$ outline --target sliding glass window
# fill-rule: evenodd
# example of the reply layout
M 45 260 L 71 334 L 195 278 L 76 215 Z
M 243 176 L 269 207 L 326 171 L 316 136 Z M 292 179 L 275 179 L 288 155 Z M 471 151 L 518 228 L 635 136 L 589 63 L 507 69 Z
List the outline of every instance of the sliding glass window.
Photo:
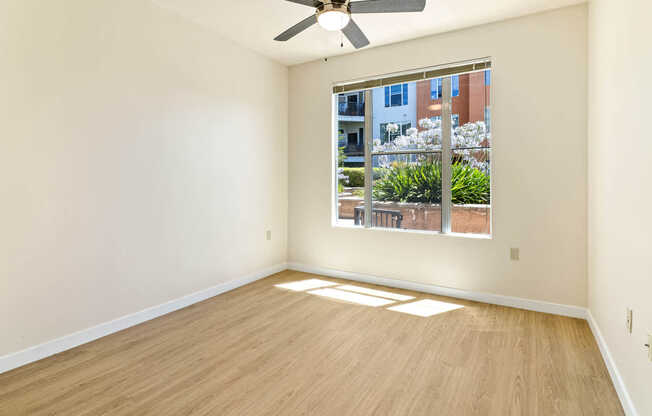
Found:
M 491 235 L 491 145 L 490 110 L 491 66 L 489 60 L 480 60 L 453 66 L 441 67 L 334 87 L 335 117 L 335 221 L 337 225 L 484 235 Z M 401 100 L 390 97 L 393 90 L 401 94 Z M 348 107 L 352 101 L 358 106 L 354 109 Z

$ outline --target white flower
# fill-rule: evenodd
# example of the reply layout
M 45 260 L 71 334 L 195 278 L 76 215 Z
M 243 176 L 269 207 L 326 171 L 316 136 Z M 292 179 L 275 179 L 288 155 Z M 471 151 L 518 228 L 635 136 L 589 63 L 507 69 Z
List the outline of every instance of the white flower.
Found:
M 426 130 L 432 129 L 439 128 L 441 124 L 441 120 L 434 120 L 434 121 L 428 118 L 424 118 L 424 119 L 419 120 L 419 126 L 424 129 L 428 129 Z
M 337 168 L 337 176 L 338 180 L 341 180 L 345 182 L 346 183 L 348 183 L 349 179 L 349 177 L 343 174 L 343 168 Z
M 386 126 L 386 131 L 391 134 L 391 133 L 395 133 L 398 132 L 399 127 L 398 124 L 394 123 L 388 123 Z
M 399 136 L 394 140 L 394 144 L 400 148 L 400 147 L 404 147 L 408 145 L 409 145 L 409 141 L 407 137 L 405 136 Z
M 418 121 L 418 125 L 422 128 L 422 132 L 415 128 L 407 129 L 405 136 L 401 135 L 384 143 L 375 138 L 373 152 L 391 152 L 403 150 L 419 150 L 440 151 L 442 147 L 442 136 L 441 119 L 433 120 L 426 118 Z M 489 173 L 489 163 L 485 160 L 478 160 L 477 158 L 485 159 L 479 154 L 483 151 L 479 149 L 470 149 L 484 146 L 492 138 L 483 121 L 479 121 L 465 124 L 456 128 L 451 128 L 451 143 L 456 155 L 471 166 L 484 172 Z M 392 156 L 379 156 L 378 164 L 383 167 L 390 167 L 390 160 L 395 160 L 408 162 L 412 156 L 408 155 Z M 399 132 L 399 126 L 395 123 L 389 123 L 386 128 L 387 132 L 394 133 Z

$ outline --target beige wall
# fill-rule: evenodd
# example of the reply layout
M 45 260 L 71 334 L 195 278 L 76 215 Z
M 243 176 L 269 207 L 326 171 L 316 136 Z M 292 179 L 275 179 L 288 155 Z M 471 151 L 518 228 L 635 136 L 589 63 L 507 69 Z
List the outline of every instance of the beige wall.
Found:
M 586 160 L 587 8 L 583 5 L 368 50 L 358 53 L 290 67 L 289 204 L 289 261 L 418 282 L 582 306 L 587 305 L 586 248 Z M 339 81 L 486 56 L 494 57 L 493 89 L 494 203 L 492 240 L 331 227 L 331 83 Z M 521 248 L 521 260 L 516 263 L 509 260 L 509 247 Z
M 62 336 L 244 275 L 286 261 L 287 171 L 287 68 L 234 45 L 144 0 L 3 0 L 0 9 L 0 356 Z M 273 230 L 272 242 L 265 241 L 265 229 Z
M 650 47 L 652 4 L 645 0 L 604 1 L 597 0 L 590 4 L 589 25 L 589 204 L 589 307 L 604 337 L 639 415 L 652 415 L 652 364 L 647 359 L 647 351 L 644 347 L 648 333 L 652 333 L 652 224 L 649 219 L 652 202 L 651 186 L 652 180 L 652 136 L 650 132 L 650 123 L 652 88 L 652 51 Z M 630 336 L 625 329 L 625 313 L 627 306 L 634 310 L 633 332 Z

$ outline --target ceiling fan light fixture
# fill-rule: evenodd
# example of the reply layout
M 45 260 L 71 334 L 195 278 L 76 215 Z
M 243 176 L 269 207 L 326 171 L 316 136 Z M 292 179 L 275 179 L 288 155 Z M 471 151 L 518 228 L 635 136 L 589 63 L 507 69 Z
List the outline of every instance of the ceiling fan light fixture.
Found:
M 324 12 L 318 15 L 318 22 L 321 27 L 328 31 L 337 31 L 341 30 L 349 24 L 350 17 L 347 13 L 336 10 Z
M 297 23 L 273 39 L 277 41 L 287 41 L 309 28 L 318 23 L 324 29 L 330 31 L 341 31 L 356 50 L 369 45 L 369 40 L 351 16 L 352 14 L 371 13 L 393 13 L 420 12 L 424 10 L 427 0 L 361 0 L 357 1 L 345 0 L 286 0 L 292 3 L 310 7 L 315 9 L 315 13 Z
M 326 30 L 331 31 L 337 31 L 341 30 L 347 26 L 350 20 L 350 16 L 346 6 L 339 5 L 325 4 L 323 10 L 318 12 L 317 19 L 320 26 Z

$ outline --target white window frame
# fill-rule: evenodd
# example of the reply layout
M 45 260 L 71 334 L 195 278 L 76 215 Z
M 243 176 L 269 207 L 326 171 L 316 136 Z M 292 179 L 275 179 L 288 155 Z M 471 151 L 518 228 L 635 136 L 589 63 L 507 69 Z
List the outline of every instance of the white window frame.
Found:
M 331 225 L 336 227 L 378 231 L 426 234 L 479 239 L 493 239 L 494 233 L 493 219 L 494 215 L 493 197 L 494 193 L 494 155 L 493 140 L 489 149 L 492 154 L 490 161 L 490 194 L 492 198 L 490 202 L 490 234 L 451 233 L 451 212 L 452 208 L 451 181 L 452 151 L 451 146 L 452 102 L 452 74 L 442 77 L 442 136 L 442 151 L 426 151 L 410 150 L 395 152 L 373 152 L 373 107 L 372 88 L 366 88 L 365 93 L 365 118 L 364 122 L 365 166 L 365 224 L 361 226 L 338 225 L 338 190 L 337 164 L 338 150 L 337 145 L 338 131 L 337 108 L 338 94 L 332 92 L 334 86 L 353 83 L 357 80 L 332 85 L 330 90 L 333 98 L 333 125 L 335 146 L 332 155 L 333 179 L 331 188 L 333 191 Z M 433 153 L 442 153 L 442 199 L 441 205 L 442 213 L 441 231 L 376 227 L 366 219 L 372 218 L 372 180 L 367 179 L 373 177 L 372 157 L 385 154 L 399 154 L 400 152 L 412 154 Z M 426 68 L 381 76 L 377 79 L 448 67 L 452 65 L 462 65 L 466 63 L 457 63 Z M 492 72 L 496 66 L 493 58 L 482 58 L 481 61 L 490 62 Z M 494 82 L 492 74 L 492 87 L 490 91 L 490 109 L 493 104 Z M 493 116 L 489 121 L 488 129 L 492 132 Z M 464 73 L 481 72 L 474 70 L 457 73 L 453 75 L 460 75 Z M 468 61 L 467 64 L 476 61 Z M 443 186 L 444 182 L 449 186 Z

